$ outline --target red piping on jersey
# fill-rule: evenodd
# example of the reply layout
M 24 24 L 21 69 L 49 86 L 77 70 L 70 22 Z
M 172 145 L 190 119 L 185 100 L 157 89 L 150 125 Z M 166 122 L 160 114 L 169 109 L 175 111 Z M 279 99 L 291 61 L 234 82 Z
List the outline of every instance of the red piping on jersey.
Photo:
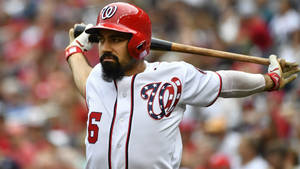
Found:
M 206 75 L 207 73 L 204 71 L 200 69 L 195 67 L 199 72 Z
M 114 108 L 114 112 L 112 121 L 110 129 L 109 144 L 108 157 L 108 161 L 109 169 L 113 168 L 111 166 L 111 154 L 112 140 L 112 136 L 114 124 L 116 115 L 117 107 L 117 100 L 118 96 L 116 96 L 116 98 Z M 118 91 L 118 88 L 115 80 L 114 82 L 116 89 Z M 115 92 L 117 93 L 119 93 L 117 92 Z
M 129 122 L 127 136 L 126 144 L 125 157 L 125 169 L 128 169 L 128 149 L 130 136 L 131 130 L 132 119 L 134 106 L 134 83 L 136 75 L 136 74 L 132 77 L 131 86 L 131 109 L 130 113 Z
M 220 94 L 222 89 L 222 78 L 219 73 L 215 72 L 218 76 L 220 81 L 220 86 L 217 97 L 208 105 L 205 107 L 208 107 L 214 103 L 216 101 Z

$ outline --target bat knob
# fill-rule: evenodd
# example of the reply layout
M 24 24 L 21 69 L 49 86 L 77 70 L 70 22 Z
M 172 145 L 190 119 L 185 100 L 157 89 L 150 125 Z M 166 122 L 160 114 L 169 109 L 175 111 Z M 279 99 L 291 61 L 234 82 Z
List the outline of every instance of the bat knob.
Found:
M 75 38 L 79 36 L 85 29 L 86 27 L 83 25 L 76 25 L 74 29 L 74 36 Z M 94 43 L 99 43 L 99 40 L 97 36 L 93 34 L 92 33 L 89 37 L 89 42 Z

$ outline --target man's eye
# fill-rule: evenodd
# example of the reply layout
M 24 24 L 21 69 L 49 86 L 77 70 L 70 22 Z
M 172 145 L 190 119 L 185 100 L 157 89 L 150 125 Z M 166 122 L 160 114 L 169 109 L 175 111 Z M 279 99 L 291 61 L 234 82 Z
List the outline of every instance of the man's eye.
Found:
M 123 38 L 112 38 L 112 41 L 115 42 L 120 42 L 124 40 Z
M 89 37 L 89 41 L 93 43 L 99 43 L 100 41 L 100 37 L 95 35 L 90 35 Z

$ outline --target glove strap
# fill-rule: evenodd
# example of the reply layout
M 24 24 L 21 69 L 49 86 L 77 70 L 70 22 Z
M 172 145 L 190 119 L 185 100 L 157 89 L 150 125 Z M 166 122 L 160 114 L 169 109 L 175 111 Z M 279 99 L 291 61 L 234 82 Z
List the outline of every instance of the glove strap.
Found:
M 68 60 L 68 58 L 72 55 L 76 53 L 83 53 L 82 49 L 77 46 L 71 46 L 65 50 L 65 59 Z
M 269 91 L 278 90 L 280 86 L 280 77 L 277 73 L 273 72 L 271 73 L 267 73 L 267 75 L 269 75 L 272 80 L 274 85 L 273 86 Z

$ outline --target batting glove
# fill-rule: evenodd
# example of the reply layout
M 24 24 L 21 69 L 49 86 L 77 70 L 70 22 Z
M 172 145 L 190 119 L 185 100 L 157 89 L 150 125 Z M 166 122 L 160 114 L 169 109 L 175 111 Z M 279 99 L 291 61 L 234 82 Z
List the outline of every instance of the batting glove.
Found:
M 83 53 L 83 51 L 87 51 L 91 49 L 92 48 L 92 44 L 89 40 L 89 38 L 90 34 L 85 33 L 85 31 L 82 32 L 78 37 L 74 38 L 74 28 L 70 29 L 69 34 L 70 41 L 70 45 L 66 48 L 65 53 L 66 61 L 72 54 L 79 53 Z M 89 24 L 85 26 L 85 30 L 92 27 L 93 25 L 91 24 Z
M 87 34 L 85 31 L 83 32 L 71 42 L 70 46 L 76 46 L 80 48 L 81 50 L 86 51 L 90 50 L 92 48 L 92 44 L 93 43 L 89 42 L 89 38 L 90 34 Z M 88 24 L 88 26 L 87 24 L 85 30 L 92 27 L 93 26 L 92 24 Z
M 268 68 L 268 74 L 272 80 L 273 82 L 273 86 L 270 90 L 270 91 L 274 90 L 278 90 L 284 87 L 284 86 L 297 78 L 297 74 L 300 70 L 298 67 L 287 68 L 285 67 L 286 72 L 283 73 L 282 68 L 278 60 L 276 55 L 270 55 L 269 58 L 270 64 Z

